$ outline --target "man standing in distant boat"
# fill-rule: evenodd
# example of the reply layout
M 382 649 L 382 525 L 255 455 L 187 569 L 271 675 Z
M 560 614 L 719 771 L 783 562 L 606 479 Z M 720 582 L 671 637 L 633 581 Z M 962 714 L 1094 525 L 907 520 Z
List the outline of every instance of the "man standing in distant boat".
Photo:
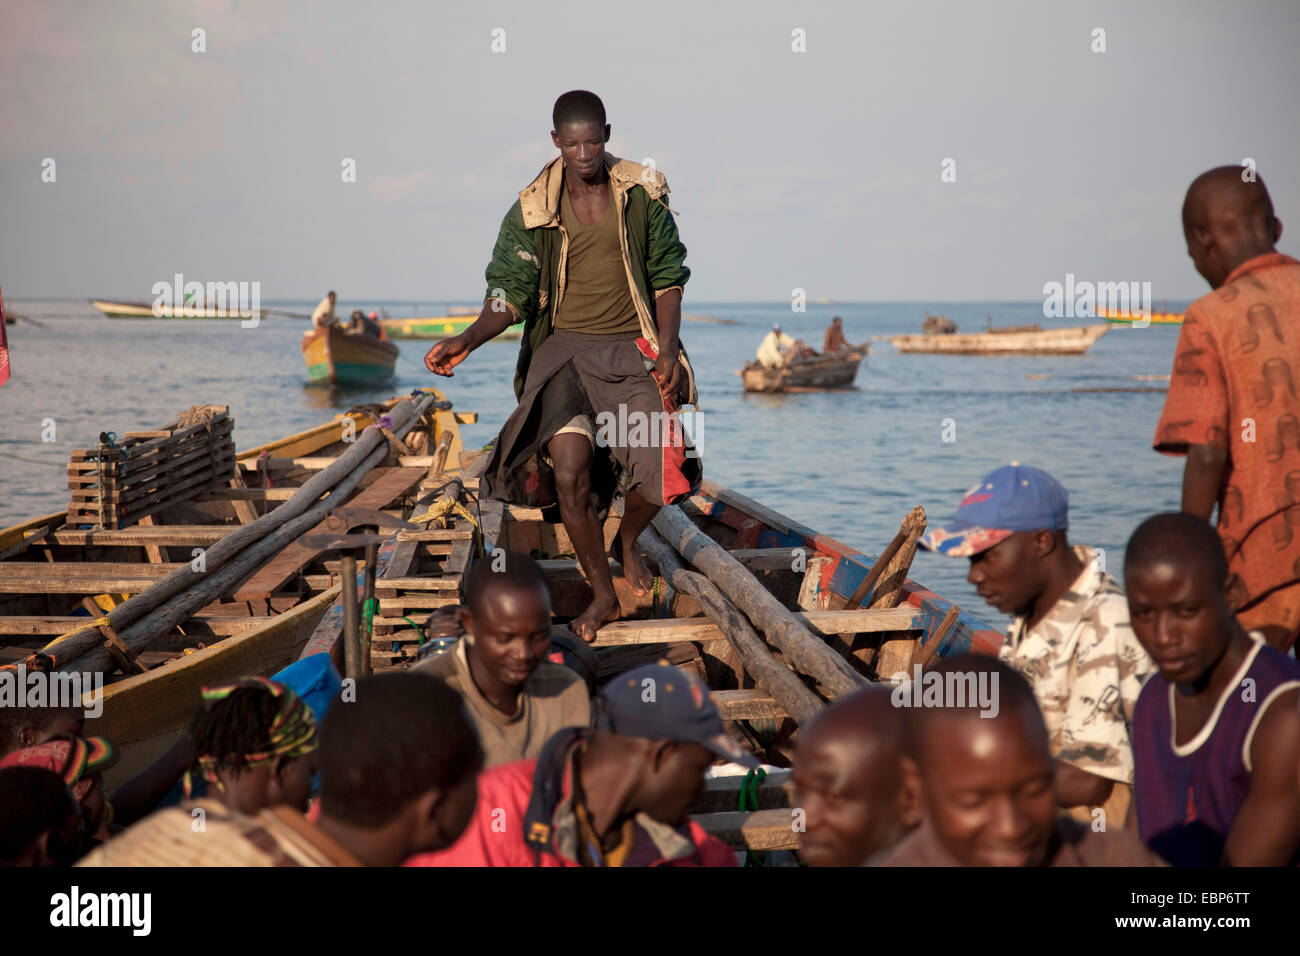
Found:
M 552 142 L 560 152 L 521 193 L 503 220 L 486 275 L 488 286 L 482 313 L 465 332 L 435 344 L 426 355 L 426 367 L 445 377 L 475 349 L 521 319 L 526 324 L 514 384 L 519 404 L 499 435 L 481 483 L 486 496 L 558 511 L 594 595 L 591 605 L 569 625 L 578 636 L 591 642 L 600 626 L 622 615 L 606 554 L 602 519 L 617 490 L 625 495 L 625 513 L 613 546 L 633 593 L 646 594 L 654 583 L 635 542 L 661 505 L 681 500 L 699 487 L 702 466 L 674 414 L 680 405 L 697 403 L 694 373 L 679 342 L 682 290 L 690 274 L 667 197 L 667 181 L 657 169 L 618 159 L 604 151 L 611 134 L 602 102 L 594 93 L 578 90 L 564 94 L 554 104 Z M 628 423 L 610 430 L 608 421 Z
M 851 348 L 844 335 L 841 317 L 835 316 L 827 330 L 824 339 L 823 353 L 827 355 L 833 355 Z
M 336 295 L 335 291 L 330 291 L 317 305 L 312 315 L 313 328 L 323 328 L 335 324 L 335 313 Z
M 1234 165 L 1202 173 L 1189 187 L 1182 210 L 1184 236 L 1195 267 L 1214 290 L 1188 307 L 1177 347 L 1167 400 L 1152 443 L 1157 452 L 1186 456 L 1180 510 L 1208 521 L 1218 504 L 1217 526 L 1233 575 L 1231 599 L 1243 628 L 1260 631 L 1272 646 L 1286 652 L 1300 633 L 1300 401 L 1296 378 L 1300 373 L 1300 262 L 1274 249 L 1283 229 L 1262 179 Z

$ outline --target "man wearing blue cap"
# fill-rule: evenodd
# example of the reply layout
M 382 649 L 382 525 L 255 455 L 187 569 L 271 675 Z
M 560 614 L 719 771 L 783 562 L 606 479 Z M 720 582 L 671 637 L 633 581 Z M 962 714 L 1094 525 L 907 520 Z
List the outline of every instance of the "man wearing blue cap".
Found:
M 943 555 L 970 558 L 968 580 L 987 603 L 1014 618 L 999 656 L 1029 679 L 1046 721 L 1056 762 L 1058 804 L 1088 822 L 1094 808 L 1103 807 L 1107 826 L 1120 827 L 1127 816 L 1133 784 L 1132 718 L 1142 684 L 1155 667 L 1133 633 L 1123 587 L 1104 570 L 1100 553 L 1089 547 L 1068 545 L 1068 493 L 1052 476 L 1039 469 L 1012 463 L 989 474 L 966 493 L 952 523 L 923 537 L 919 546 Z
M 735 866 L 735 853 L 688 817 L 703 790 L 705 772 L 718 757 L 753 769 L 759 762 L 727 734 L 705 684 L 679 668 L 662 664 L 639 668 L 612 680 L 599 697 L 596 729 L 568 728 L 553 736 L 539 758 L 500 765 L 480 774 L 478 810 L 461 839 L 447 850 L 416 856 L 407 862 L 414 866 Z

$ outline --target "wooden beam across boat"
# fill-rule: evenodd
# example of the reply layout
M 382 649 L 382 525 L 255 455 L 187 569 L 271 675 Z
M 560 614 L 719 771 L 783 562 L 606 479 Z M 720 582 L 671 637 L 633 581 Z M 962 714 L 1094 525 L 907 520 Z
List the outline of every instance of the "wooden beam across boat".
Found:
M 644 643 L 664 643 L 717 640 L 723 638 L 721 631 L 708 618 L 670 618 L 647 620 L 624 620 L 605 625 L 598 631 L 593 646 L 597 647 Z M 889 609 L 860 609 L 848 611 L 810 611 L 794 614 L 795 618 L 822 635 L 903 631 L 918 628 L 919 612 L 913 606 Z
M 61 529 L 52 533 L 52 540 L 59 545 L 74 546 L 106 546 L 139 547 L 187 546 L 204 547 L 215 543 L 238 528 L 238 525 L 157 525 L 149 526 L 144 524 L 122 529 Z
M 692 815 L 692 819 L 706 831 L 735 849 L 762 852 L 797 849 L 799 844 L 798 835 L 794 828 L 795 817 L 793 808 L 785 808 L 744 812 L 736 811 L 699 814 Z

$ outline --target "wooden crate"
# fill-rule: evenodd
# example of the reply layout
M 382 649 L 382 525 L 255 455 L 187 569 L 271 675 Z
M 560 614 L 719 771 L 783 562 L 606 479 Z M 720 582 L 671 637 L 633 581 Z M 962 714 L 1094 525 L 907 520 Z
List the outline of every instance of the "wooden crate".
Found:
M 194 406 L 171 423 L 156 429 L 128 433 L 113 445 L 73 452 L 67 468 L 70 497 L 67 520 L 72 529 L 84 525 L 114 529 L 123 528 L 161 510 L 227 484 L 233 474 L 235 458 L 233 423 L 226 406 Z

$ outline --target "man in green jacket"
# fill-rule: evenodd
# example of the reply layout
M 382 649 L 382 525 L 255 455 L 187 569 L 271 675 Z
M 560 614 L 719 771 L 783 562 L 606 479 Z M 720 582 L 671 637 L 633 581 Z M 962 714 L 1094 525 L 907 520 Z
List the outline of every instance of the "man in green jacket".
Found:
M 613 546 L 633 592 L 644 595 L 654 582 L 635 543 L 660 506 L 680 500 L 699 488 L 702 467 L 676 413 L 680 405 L 697 403 L 694 374 L 679 341 L 682 290 L 690 274 L 671 210 L 667 206 L 668 183 L 657 170 L 611 156 L 604 150 L 611 134 L 601 100 L 582 90 L 566 93 L 555 102 L 551 138 L 560 152 L 520 194 L 503 221 L 486 274 L 488 286 L 484 307 L 475 323 L 462 334 L 436 343 L 426 355 L 426 367 L 446 377 L 476 348 L 519 321 L 526 323 L 514 384 L 519 406 L 502 428 L 480 486 L 486 496 L 558 512 L 593 591 L 593 603 L 569 625 L 583 640 L 594 641 L 597 628 L 621 616 L 605 551 L 602 519 L 617 491 L 625 496 L 624 516 Z

